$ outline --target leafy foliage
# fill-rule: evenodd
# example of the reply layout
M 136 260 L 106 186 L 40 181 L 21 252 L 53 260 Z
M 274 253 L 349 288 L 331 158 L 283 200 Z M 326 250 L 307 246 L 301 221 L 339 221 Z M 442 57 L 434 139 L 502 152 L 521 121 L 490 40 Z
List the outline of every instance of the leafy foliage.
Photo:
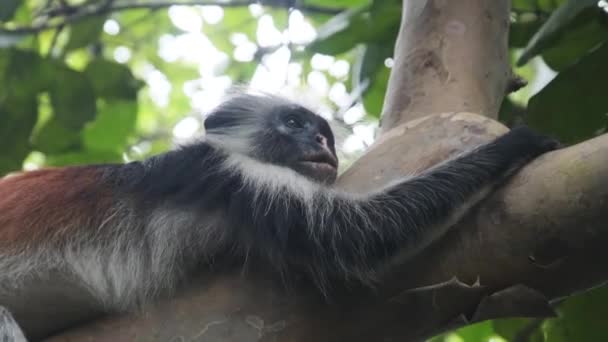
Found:
M 565 143 L 574 143 L 579 142 L 603 131 L 608 123 L 608 98 L 606 94 L 606 80 L 608 80 L 608 42 L 585 56 L 577 63 L 559 73 L 553 81 L 537 94 L 531 98 L 528 107 L 528 114 L 527 121 L 530 125 L 548 133 L 556 135 Z
M 106 19 L 104 15 L 100 15 L 85 21 L 78 22 L 70 27 L 70 32 L 69 39 L 64 49 L 66 52 L 88 46 L 92 42 L 97 40 L 102 32 L 104 23 Z
M 367 115 L 363 122 L 376 122 L 380 117 L 400 16 L 400 0 L 306 0 L 294 2 L 298 11 L 287 10 L 283 1 L 267 1 L 268 6 L 203 6 L 112 10 L 106 1 L 75 1 L 1 0 L 0 5 L 0 79 L 3 85 L 0 95 L 0 175 L 27 167 L 122 161 L 158 153 L 178 141 L 183 127 L 196 130 L 201 125 L 197 111 L 209 108 L 222 83 L 246 83 L 257 78 L 270 78 L 280 56 L 288 56 L 287 81 L 292 87 L 327 88 L 323 104 L 334 112 L 347 113 L 352 104 L 362 104 Z M 568 143 L 585 140 L 605 131 L 608 124 L 608 19 L 606 2 L 594 0 L 513 0 L 509 43 L 514 70 L 531 81 L 531 85 L 507 97 L 499 116 L 507 125 L 523 121 Z M 436 341 L 488 341 L 513 340 L 524 332 L 530 342 L 601 340 L 608 290 L 599 289 L 568 300 L 559 307 L 560 317 L 545 321 L 520 318 L 479 323 L 432 339 Z M 304 39 L 295 34 L 311 26 L 317 34 Z M 347 96 L 337 100 L 331 94 L 341 92 Z M 143 3 L 127 0 L 119 3 Z
M 20 4 L 20 0 L 5 0 L 7 1 L 3 1 L 0 5 L 0 21 L 4 21 L 9 19 L 12 18 Z
M 531 39 L 522 54 L 518 63 L 521 65 L 527 62 L 534 56 L 541 52 L 553 44 L 559 39 L 560 35 L 572 28 L 580 25 L 580 19 L 590 15 L 595 15 L 597 11 L 597 0 L 569 0 L 561 6 L 556 9 L 548 19 Z

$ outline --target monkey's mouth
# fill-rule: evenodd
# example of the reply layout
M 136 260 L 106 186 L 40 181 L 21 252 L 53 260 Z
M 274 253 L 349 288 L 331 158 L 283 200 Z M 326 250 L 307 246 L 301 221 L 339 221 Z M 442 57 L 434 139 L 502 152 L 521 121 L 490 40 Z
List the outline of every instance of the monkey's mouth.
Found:
M 334 182 L 337 177 L 338 160 L 333 155 L 327 152 L 328 153 L 321 153 L 308 155 L 301 159 L 297 163 L 296 170 L 302 174 L 320 182 L 330 184 Z
M 333 170 L 337 170 L 338 166 L 338 162 L 336 158 L 332 155 L 328 153 L 317 153 L 319 154 L 314 154 L 306 156 L 305 158 L 300 161 L 301 164 L 306 165 L 310 167 L 321 168 L 328 168 Z

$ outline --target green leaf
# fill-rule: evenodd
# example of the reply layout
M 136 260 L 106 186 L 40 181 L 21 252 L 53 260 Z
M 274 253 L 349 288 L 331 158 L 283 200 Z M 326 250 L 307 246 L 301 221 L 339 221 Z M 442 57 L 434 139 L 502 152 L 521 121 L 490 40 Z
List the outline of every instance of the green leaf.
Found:
M 272 16 L 274 26 L 280 31 L 284 30 L 288 27 L 289 11 L 288 9 L 275 9 L 269 8 L 271 9 L 267 9 L 268 13 Z
M 104 103 L 100 105 L 100 109 L 95 121 L 91 122 L 84 130 L 83 139 L 84 145 L 87 150 L 97 150 L 121 152 L 126 148 L 129 137 L 134 133 L 137 116 L 137 103 L 134 101 L 116 101 Z
M 527 11 L 530 12 L 551 12 L 568 0 L 512 0 L 512 9 L 521 12 Z
M 53 154 L 64 152 L 78 148 L 80 144 L 80 132 L 81 131 L 67 128 L 59 120 L 52 118 L 46 122 L 32 135 L 32 143 L 35 149 L 41 152 Z
M 546 337 L 546 341 L 551 342 L 590 341 L 604 341 L 606 336 L 606 317 L 608 317 L 608 288 L 604 286 L 583 294 L 572 297 L 566 300 L 558 309 L 559 317 L 553 319 L 547 320 L 543 327 Z
M 21 169 L 23 159 L 27 156 L 30 150 L 30 135 L 36 123 L 38 112 L 37 94 L 44 86 L 44 61 L 35 53 L 10 49 L 12 50 L 0 50 L 0 83 L 7 85 L 0 92 L 0 174 Z
M 552 11 L 556 8 L 558 7 L 566 1 L 562 0 L 536 0 L 539 10 L 548 11 Z
M 322 25 L 326 24 L 328 21 L 332 19 L 334 15 L 329 14 L 325 13 L 308 13 L 307 12 L 306 17 L 313 26 L 315 29 L 319 29 Z
M 597 0 L 569 0 L 555 10 L 550 17 L 529 42 L 518 61 L 518 65 L 522 65 L 526 63 L 533 57 L 540 53 L 548 47 L 553 45 L 555 42 L 564 31 L 571 28 L 570 25 L 579 15 L 585 15 L 589 10 L 594 11 L 601 11 L 597 5 Z
M 374 0 L 371 7 L 370 16 L 373 25 L 367 36 L 367 41 L 372 42 L 385 42 L 390 41 L 393 46 L 399 30 L 401 19 L 401 2 L 396 0 Z
M 363 95 L 363 103 L 366 110 L 372 117 L 379 118 L 381 113 L 388 81 L 390 70 L 385 65 L 385 60 L 393 55 L 393 43 L 385 42 L 387 43 L 370 43 L 363 48 L 363 52 L 354 67 L 353 75 L 354 89 L 360 88 L 364 88 Z
M 465 341 L 470 342 L 482 342 L 489 341 L 489 339 L 495 335 L 491 321 L 486 321 L 463 327 L 455 332 Z
M 20 170 L 24 159 L 28 154 L 30 149 L 29 140 L 31 132 L 36 122 L 37 116 L 37 100 L 34 94 L 27 95 L 23 94 L 18 97 L 6 97 L 0 101 L 0 176 L 12 171 Z
M 46 159 L 46 164 L 50 166 L 60 166 L 79 165 L 88 164 L 111 163 L 117 163 L 122 162 L 122 154 L 117 152 L 109 151 L 98 151 L 86 150 L 84 151 L 74 152 L 56 155 L 49 155 Z
M 513 0 L 512 3 L 512 7 L 514 10 L 525 11 L 533 11 L 537 10 L 536 1 L 532 0 Z
M 63 126 L 67 129 L 75 130 L 79 130 L 88 122 L 94 119 L 96 114 L 96 102 L 95 93 L 88 79 L 81 73 L 70 69 L 58 63 L 54 63 L 51 71 L 53 76 L 49 83 L 49 95 L 53 109 L 54 117 Z
M 544 23 L 539 17 L 535 20 L 527 21 L 519 21 L 511 24 L 509 34 L 509 47 L 525 47 L 528 43 L 532 37 Z
M 70 28 L 70 35 L 69 40 L 65 47 L 65 51 L 69 51 L 84 47 L 98 40 L 103 28 L 106 18 L 105 16 L 97 16 L 92 18 L 75 23 Z
M 564 32 L 553 48 L 549 48 L 542 53 L 543 60 L 554 70 L 562 70 L 573 63 L 590 50 L 603 42 L 608 40 L 608 26 L 601 21 L 606 19 L 599 16 L 606 16 L 602 13 L 589 20 L 585 19 L 583 23 Z
M 499 336 L 494 332 L 492 322 L 490 321 L 486 321 L 464 327 L 446 334 L 440 335 L 430 340 L 429 342 L 445 342 L 449 341 L 478 342 L 500 341 Z
M 380 118 L 381 115 L 388 82 L 390 74 L 390 68 L 382 67 L 375 75 L 372 79 L 363 97 L 363 103 L 367 113 L 371 116 L 375 118 Z
M 32 9 L 30 6 L 26 5 L 22 5 L 17 7 L 17 9 L 12 18 L 11 21 L 20 25 L 26 25 L 30 24 L 33 20 L 34 14 L 32 13 Z M 26 4 L 28 3 L 22 0 L 22 4 Z
M 13 18 L 14 15 L 17 9 L 21 4 L 23 0 L 3 0 L 1 1 L 0 2 L 0 21 L 7 21 Z
M 102 59 L 95 59 L 88 64 L 84 72 L 91 84 L 97 96 L 106 99 L 121 99 L 132 100 L 136 99 L 138 90 L 142 87 L 143 83 L 135 79 L 130 69 L 125 65 Z
M 335 16 L 319 29 L 317 39 L 308 46 L 308 50 L 325 54 L 334 55 L 342 53 L 350 50 L 360 43 L 366 43 L 392 41 L 393 45 L 397 34 L 401 17 L 401 8 L 399 3 L 392 0 L 377 0 L 372 3 L 372 6 L 366 6 L 343 12 Z
M 541 323 L 535 319 L 525 318 L 510 318 L 506 319 L 498 319 L 491 321 L 494 329 L 495 333 L 499 335 L 508 341 L 517 341 L 520 333 L 525 332 L 528 337 L 527 342 L 544 342 L 543 332 L 541 328 Z
M 15 96 L 23 96 L 28 97 L 41 91 L 46 87 L 49 79 L 48 67 L 49 63 L 34 52 L 14 49 L 0 50 L 0 59 L 5 61 L 0 63 L 5 63 L 4 78 L 4 84 L 11 86 L 5 88 L 2 92 L 7 92 Z
M 364 42 L 364 37 L 369 27 L 369 19 L 367 18 L 366 7 L 359 8 L 345 11 L 335 16 L 319 28 L 317 39 L 307 46 L 308 50 L 324 54 L 335 55 L 350 50 L 359 43 Z
M 608 121 L 608 96 L 606 96 L 606 81 L 608 77 L 608 43 L 604 44 L 562 72 L 537 94 L 530 99 L 528 107 L 528 113 L 526 120 L 529 125 L 546 133 L 552 134 L 561 139 L 563 143 L 575 143 L 592 137 L 606 128 Z

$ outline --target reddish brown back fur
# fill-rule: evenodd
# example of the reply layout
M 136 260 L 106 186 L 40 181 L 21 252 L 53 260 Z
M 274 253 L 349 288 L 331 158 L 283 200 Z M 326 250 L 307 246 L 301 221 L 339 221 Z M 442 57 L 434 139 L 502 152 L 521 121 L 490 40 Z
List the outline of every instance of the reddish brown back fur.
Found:
M 89 166 L 51 169 L 27 172 L 0 179 L 0 246 L 12 247 L 23 246 L 30 243 L 38 243 L 58 237 L 75 229 L 85 229 L 94 225 L 108 208 L 111 204 L 110 189 L 104 189 L 100 179 L 100 172 L 98 168 Z

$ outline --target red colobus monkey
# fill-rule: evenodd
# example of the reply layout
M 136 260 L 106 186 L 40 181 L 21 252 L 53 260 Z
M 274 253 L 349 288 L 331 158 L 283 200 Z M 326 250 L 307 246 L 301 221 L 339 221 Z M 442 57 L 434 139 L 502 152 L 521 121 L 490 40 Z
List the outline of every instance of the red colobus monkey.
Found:
M 0 305 L 7 307 L 30 339 L 38 340 L 96 314 L 127 310 L 171 291 L 194 275 L 208 271 L 212 260 L 222 260 L 235 266 L 247 259 L 266 265 L 278 274 L 300 274 L 314 282 L 322 292 L 327 292 L 332 283 L 355 280 L 367 284 L 374 283 L 380 269 L 399 253 L 415 254 L 439 236 L 495 185 L 533 158 L 556 147 L 557 143 L 524 127 L 517 128 L 490 143 L 435 167 L 414 178 L 406 179 L 367 195 L 351 194 L 332 188 L 338 165 L 332 132 L 326 120 L 304 108 L 274 96 L 245 93 L 229 99 L 212 112 L 205 122 L 206 136 L 203 140 L 145 160 L 121 165 L 98 165 L 50 169 L 23 173 L 0 180 Z

